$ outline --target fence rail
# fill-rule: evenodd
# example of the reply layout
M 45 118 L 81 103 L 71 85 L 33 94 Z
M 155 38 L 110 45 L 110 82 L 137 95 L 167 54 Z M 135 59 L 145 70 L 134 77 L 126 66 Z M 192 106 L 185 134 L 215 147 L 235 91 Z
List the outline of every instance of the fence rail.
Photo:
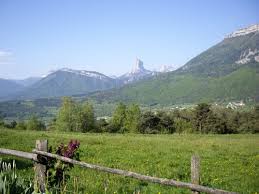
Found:
M 193 156 L 191 160 L 191 171 L 192 183 L 189 183 L 178 181 L 171 179 L 148 176 L 133 172 L 124 170 L 111 168 L 102 166 L 79 161 L 68 158 L 54 154 L 46 152 L 47 144 L 47 140 L 36 140 L 36 148 L 32 151 L 33 153 L 24 152 L 15 150 L 0 148 L 0 154 L 16 156 L 19 157 L 35 161 L 35 179 L 40 186 L 40 189 L 43 193 L 45 190 L 45 186 L 46 166 L 40 162 L 39 158 L 43 156 L 52 158 L 76 165 L 84 168 L 88 168 L 96 170 L 114 174 L 121 175 L 125 177 L 129 177 L 144 181 L 161 184 L 161 185 L 174 186 L 174 187 L 190 189 L 194 193 L 204 192 L 211 194 L 237 194 L 236 192 L 232 192 L 219 189 L 211 188 L 199 185 L 199 164 L 200 160 L 198 156 Z

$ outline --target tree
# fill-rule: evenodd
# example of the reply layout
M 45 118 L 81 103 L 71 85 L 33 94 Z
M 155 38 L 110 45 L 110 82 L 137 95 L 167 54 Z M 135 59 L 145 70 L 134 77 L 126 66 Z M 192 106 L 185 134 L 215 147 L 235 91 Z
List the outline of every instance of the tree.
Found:
M 4 127 L 11 129 L 14 129 L 16 127 L 17 123 L 15 120 L 10 121 L 12 122 L 4 122 L 3 125 L 4 123 Z
M 256 120 L 257 119 L 259 119 L 259 105 L 256 105 L 254 108 L 254 112 Z
M 174 117 L 174 124 L 175 132 L 180 133 L 190 133 L 194 132 L 194 130 L 191 122 L 188 121 L 180 117 L 176 117 L 175 119 Z
M 170 114 L 166 113 L 168 112 L 161 111 L 157 114 L 160 119 L 159 126 L 159 128 L 160 132 L 165 133 L 174 133 L 175 131 L 174 121 Z
M 254 116 L 253 121 L 252 119 L 252 124 L 253 126 L 251 132 L 254 133 L 259 133 L 259 105 L 256 105 L 253 112 Z
M 93 106 L 88 102 L 81 104 L 74 102 L 71 97 L 64 97 L 62 100 L 62 105 L 60 109 L 59 110 L 55 124 L 55 128 L 58 130 L 63 131 L 76 131 L 85 132 L 94 131 L 95 125 L 95 119 Z
M 10 128 L 14 129 L 16 127 L 17 123 L 15 120 L 12 120 L 9 125 Z
M 98 132 L 103 132 L 107 131 L 108 123 L 104 118 L 102 118 L 96 121 L 95 132 L 100 133 Z
M 0 126 L 4 126 L 5 122 L 4 124 L 4 118 L 2 114 L 2 112 L 0 112 Z
M 76 129 L 76 122 L 75 124 L 76 116 L 75 118 L 76 105 L 74 101 L 73 101 L 71 97 L 63 97 L 62 101 L 62 105 L 60 109 L 59 110 L 57 117 L 56 124 L 55 123 L 55 128 L 60 131 L 72 131 Z
M 195 115 L 194 122 L 197 130 L 202 133 L 208 133 L 208 122 L 209 124 L 212 120 L 213 119 L 212 116 L 211 106 L 209 104 L 205 103 L 199 103 L 195 109 Z
M 158 133 L 160 132 L 159 129 L 160 118 L 157 115 L 150 111 L 143 113 L 140 120 L 140 132 L 143 133 Z
M 0 119 L 0 127 L 5 125 L 4 120 Z
M 78 111 L 78 116 L 77 114 L 79 124 L 82 132 L 85 132 L 94 131 L 95 127 L 95 119 L 93 106 L 90 103 L 86 102 L 81 106 L 80 110 L 81 109 L 82 110 Z
M 119 103 L 115 109 L 115 110 L 112 116 L 111 122 L 109 127 L 109 131 L 112 132 L 124 132 L 125 130 L 124 128 L 123 130 L 126 114 L 126 105 L 122 103 Z
M 27 130 L 45 130 L 46 128 L 45 124 L 41 121 L 34 115 L 28 120 L 26 127 L 27 125 Z
M 124 127 L 128 132 L 137 133 L 138 131 L 139 126 L 139 122 L 141 115 L 141 111 L 138 105 L 134 104 L 133 104 L 129 106 L 128 106 L 125 113 L 125 118 Z

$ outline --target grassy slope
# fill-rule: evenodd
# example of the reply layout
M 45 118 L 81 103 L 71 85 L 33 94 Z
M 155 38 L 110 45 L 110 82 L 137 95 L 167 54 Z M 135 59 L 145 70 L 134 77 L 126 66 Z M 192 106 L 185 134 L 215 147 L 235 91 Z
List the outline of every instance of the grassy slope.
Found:
M 181 75 L 167 74 L 163 76 L 159 76 L 150 80 L 143 81 L 138 83 L 126 86 L 121 89 L 94 95 L 93 98 L 102 101 L 102 100 L 112 102 L 121 101 L 128 102 L 132 102 L 144 104 L 149 104 L 158 103 L 164 105 L 187 103 L 197 103 L 203 101 L 216 101 L 223 100 L 227 101 L 234 100 L 240 100 L 250 98 L 254 99 L 258 95 L 259 87 L 259 74 L 255 68 L 244 67 L 237 70 L 228 75 L 216 78 L 214 77 L 199 77 L 188 74 Z
M 258 51 L 259 41 L 259 33 L 254 34 L 252 33 L 245 36 L 240 36 L 233 38 L 229 38 L 225 39 L 214 46 L 203 52 L 199 55 L 195 57 L 188 62 L 181 68 L 183 72 L 188 72 L 197 75 L 210 76 L 217 77 L 226 75 L 243 66 L 243 65 L 235 63 L 239 58 L 242 53 L 247 52 L 249 49 L 254 51 L 256 48 Z
M 203 185 L 236 191 L 243 193 L 253 193 L 258 192 L 259 184 L 259 154 L 258 150 L 259 144 L 259 135 L 157 135 L 127 135 L 94 134 L 64 133 L 60 134 L 52 132 L 9 131 L 4 129 L 0 129 L 0 147 L 29 151 L 33 149 L 36 139 L 48 139 L 51 146 L 56 146 L 61 142 L 67 142 L 72 138 L 81 140 L 81 160 L 96 164 L 133 171 L 154 176 L 170 178 L 190 182 L 190 158 L 193 153 L 198 153 L 201 157 L 201 182 Z M 85 189 L 90 193 L 104 193 L 104 182 L 108 181 L 108 193 L 112 193 L 116 191 L 119 193 L 132 193 L 135 188 L 141 188 L 142 193 L 190 193 L 186 190 L 173 189 L 165 186 L 160 186 L 155 184 L 145 183 L 131 179 L 90 170 L 82 170 L 79 168 L 75 168 L 70 175 L 79 177 L 80 188 Z M 26 168 L 22 173 L 27 175 L 32 173 L 31 163 L 18 160 L 18 167 Z

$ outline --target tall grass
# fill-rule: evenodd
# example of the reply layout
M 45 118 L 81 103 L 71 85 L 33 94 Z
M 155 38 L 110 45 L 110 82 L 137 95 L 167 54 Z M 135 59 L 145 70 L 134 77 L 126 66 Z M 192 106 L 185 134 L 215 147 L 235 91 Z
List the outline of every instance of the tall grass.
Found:
M 93 134 L 71 133 L 42 132 L 32 131 L 9 131 L 4 129 L 0 129 L 0 147 L 15 149 L 26 151 L 30 151 L 34 148 L 36 139 L 49 139 L 49 145 L 55 147 L 62 142 L 67 142 L 71 139 L 77 139 L 81 142 L 80 149 L 80 159 L 89 163 L 98 164 L 114 168 L 118 168 L 141 173 L 147 175 L 174 179 L 183 181 L 190 182 L 190 162 L 191 156 L 195 153 L 200 155 L 201 159 L 201 184 L 207 186 L 244 193 L 250 193 L 254 194 L 258 192 L 259 184 L 259 154 L 258 150 L 259 144 L 259 135 L 244 134 L 228 135 L 201 135 L 197 134 L 167 135 L 113 134 Z M 74 180 L 77 179 L 77 193 L 131 193 L 140 191 L 140 193 L 189 193 L 189 191 L 184 189 L 179 189 L 145 182 L 97 171 L 76 167 L 70 172 L 71 178 L 65 189 L 74 192 Z M 25 177 L 33 177 L 32 162 L 16 159 L 17 163 L 17 173 L 21 174 Z M 4 157 L 4 161 L 10 161 L 11 157 Z

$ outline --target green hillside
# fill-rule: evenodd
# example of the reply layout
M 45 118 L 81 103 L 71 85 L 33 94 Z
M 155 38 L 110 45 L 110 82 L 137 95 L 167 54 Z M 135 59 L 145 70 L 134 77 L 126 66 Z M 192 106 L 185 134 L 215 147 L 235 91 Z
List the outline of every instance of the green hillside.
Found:
M 162 105 L 166 105 L 186 103 L 195 103 L 203 101 L 223 101 L 240 100 L 259 99 L 259 73 L 257 69 L 246 67 L 237 70 L 228 75 L 216 78 L 212 77 L 201 77 L 195 76 L 189 73 L 180 75 L 169 74 L 140 82 L 133 85 L 129 85 L 118 90 L 112 90 L 108 92 L 97 93 L 97 94 L 90 96 L 98 101 L 116 102 L 114 101 L 134 102 L 151 105 L 157 103 Z
M 235 62 L 239 60 L 242 55 L 247 54 L 252 51 L 256 51 L 258 56 L 259 44 L 259 33 L 252 33 L 244 36 L 240 36 L 232 38 L 226 38 L 222 41 L 199 55 L 195 57 L 188 62 L 181 68 L 178 71 L 178 73 L 190 73 L 201 76 L 210 76 L 217 77 L 226 75 L 234 71 L 243 66 L 244 65 Z M 253 65 L 255 61 L 254 54 L 248 57 L 250 60 L 250 65 Z
M 44 98 L 55 97 L 68 96 L 82 94 L 86 94 L 95 91 L 109 89 L 115 87 L 116 83 L 114 80 L 102 74 L 95 72 L 86 72 L 91 75 L 82 75 L 77 72 L 79 71 L 72 72 L 65 70 L 61 69 L 53 73 L 42 79 L 33 85 L 22 92 L 18 93 L 12 97 L 15 99 L 29 99 Z
M 108 91 L 97 93 L 89 97 L 100 101 L 117 102 L 117 101 L 141 103 L 142 104 L 149 105 L 160 104 L 165 106 L 167 105 L 189 103 L 197 103 L 202 101 L 209 102 L 225 102 L 238 100 L 242 100 L 254 103 L 259 101 L 259 64 L 258 60 L 259 56 L 259 32 L 254 32 L 245 35 L 225 38 L 224 40 L 195 57 L 188 62 L 182 67 L 175 71 L 170 73 L 157 75 L 149 79 L 125 86 L 117 90 L 115 89 Z

